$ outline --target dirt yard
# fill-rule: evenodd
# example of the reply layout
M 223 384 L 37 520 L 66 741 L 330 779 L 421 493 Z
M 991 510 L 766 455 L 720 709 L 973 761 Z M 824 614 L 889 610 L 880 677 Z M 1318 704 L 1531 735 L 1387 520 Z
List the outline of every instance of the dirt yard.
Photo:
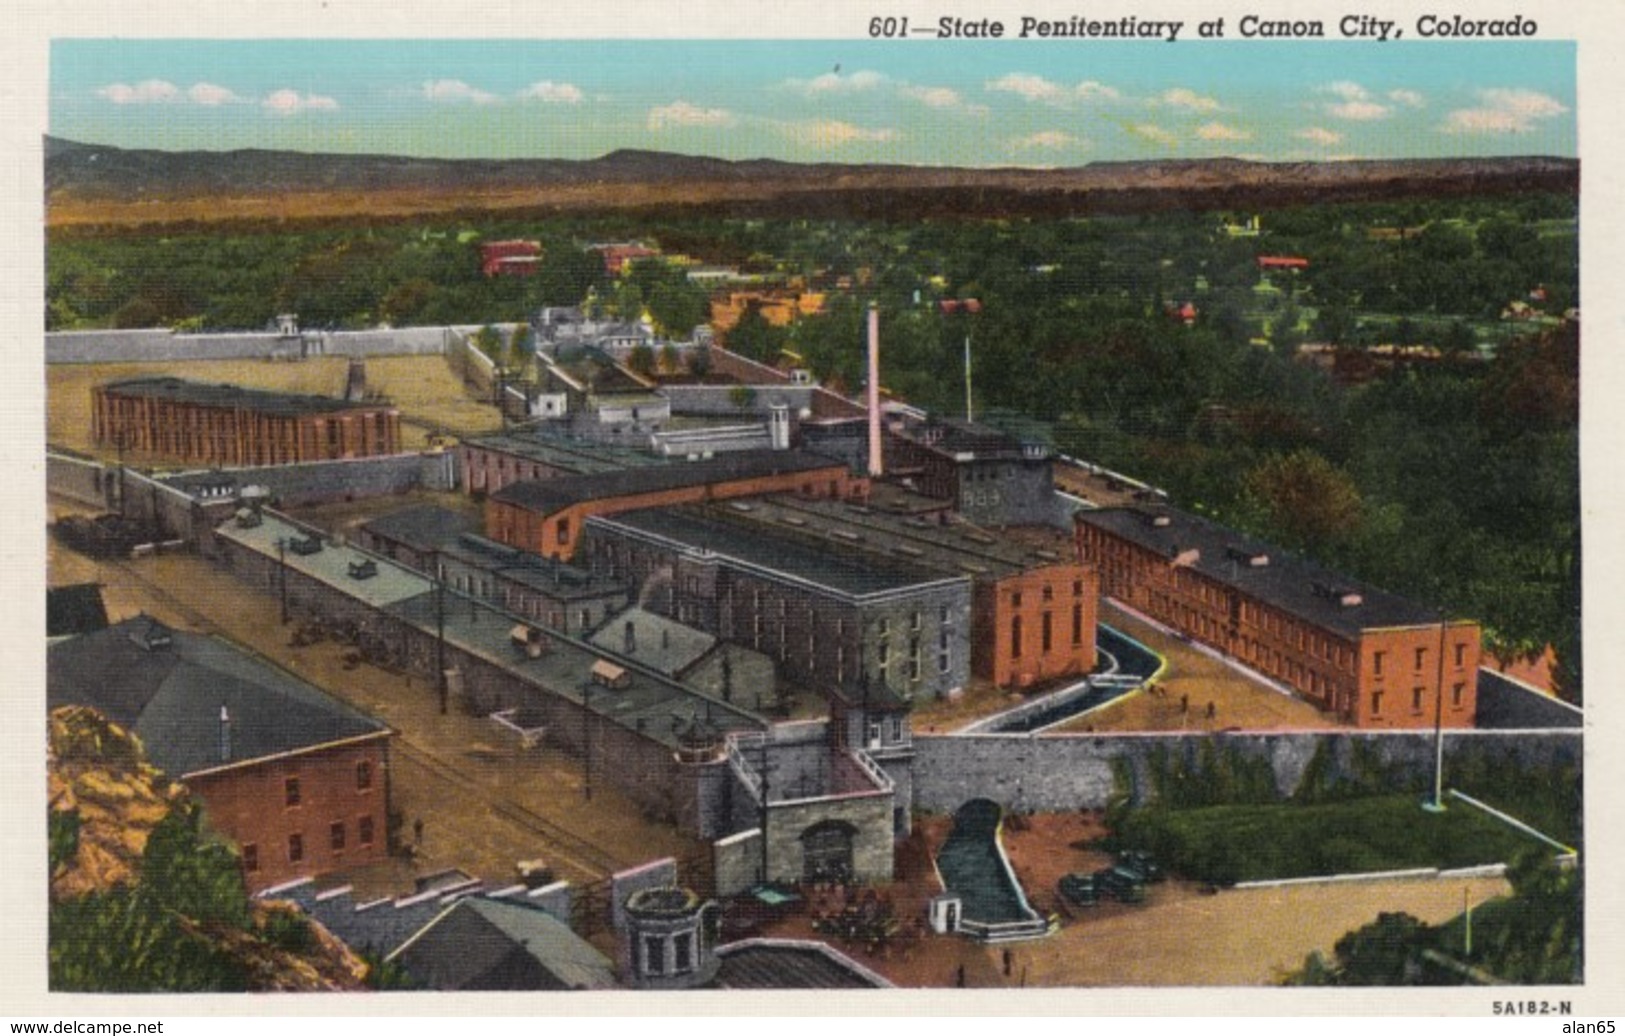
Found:
M 1148 901 L 1138 907 L 1107 901 L 1093 907 L 1064 909 L 1055 890 L 1059 877 L 1070 871 L 1089 871 L 1105 865 L 1111 856 L 1084 846 L 1103 832 L 1098 817 L 1076 813 L 1034 815 L 1023 827 L 1007 824 L 1001 838 L 1030 903 L 1041 914 L 1060 913 L 1060 929 L 1046 938 L 1011 944 L 1008 974 L 1003 951 L 959 936 L 937 935 L 924 926 L 925 904 L 939 889 L 930 859 L 946 838 L 952 820 L 942 815 L 917 818 L 916 832 L 899 853 L 896 884 L 886 890 L 904 927 L 891 947 L 872 953 L 862 945 L 840 945 L 841 949 L 902 987 L 957 987 L 962 968 L 967 988 L 1175 986 L 1275 986 L 1313 950 L 1329 956 L 1337 940 L 1385 911 L 1403 910 L 1433 925 L 1459 915 L 1467 901 L 1476 905 L 1510 891 L 1503 879 L 1399 880 L 1227 890 L 1208 895 L 1192 883 L 1172 879 L 1149 887 Z M 766 934 L 799 938 L 817 938 L 806 916 L 781 921 Z
M 108 459 L 115 455 L 92 441 L 92 387 L 122 378 L 167 375 L 257 389 L 338 397 L 343 391 L 349 363 L 344 357 L 319 357 L 296 362 L 251 359 L 112 364 L 55 364 L 46 366 L 47 398 L 47 442 Z M 368 389 L 379 392 L 399 406 L 405 418 L 423 420 L 468 436 L 498 431 L 501 421 L 494 408 L 471 398 L 442 356 L 371 356 L 366 362 Z M 416 450 L 427 446 L 429 431 L 408 421 L 402 423 L 403 448 Z M 146 459 L 130 453 L 126 458 L 136 464 Z

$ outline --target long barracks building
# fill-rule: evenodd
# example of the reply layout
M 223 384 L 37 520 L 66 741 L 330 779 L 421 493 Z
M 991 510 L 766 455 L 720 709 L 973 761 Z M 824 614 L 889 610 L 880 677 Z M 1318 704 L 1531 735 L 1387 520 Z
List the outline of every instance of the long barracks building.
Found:
M 1445 619 L 1425 606 L 1353 581 L 1206 520 L 1168 509 L 1113 508 L 1079 511 L 1074 518 L 1079 560 L 1099 567 L 1101 592 L 1202 643 L 1215 648 L 1283 684 L 1345 722 L 1363 728 L 1422 728 L 1434 725 L 1437 710 L 1445 727 L 1469 727 L 1474 721 L 1481 635 L 1475 622 Z
M 868 495 L 868 479 L 851 475 L 846 463 L 806 452 L 765 450 L 734 453 L 711 460 L 517 482 L 489 496 L 486 502 L 486 535 L 493 540 L 549 557 L 569 559 L 574 555 L 585 522 L 590 516 L 780 492 L 838 499 L 862 499 Z
M 393 406 L 317 396 L 268 392 L 221 384 L 208 384 L 171 377 L 144 377 L 113 382 L 94 388 L 94 437 L 99 444 L 188 463 L 221 466 L 260 466 L 386 455 L 400 452 L 399 411 Z

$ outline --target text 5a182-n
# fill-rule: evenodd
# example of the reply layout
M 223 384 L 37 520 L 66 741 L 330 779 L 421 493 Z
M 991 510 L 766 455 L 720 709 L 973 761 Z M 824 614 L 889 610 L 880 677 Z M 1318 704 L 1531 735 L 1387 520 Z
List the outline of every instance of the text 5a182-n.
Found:
M 909 33 L 909 21 L 907 17 L 876 17 L 870 19 L 868 33 L 871 38 L 893 38 L 906 37 Z

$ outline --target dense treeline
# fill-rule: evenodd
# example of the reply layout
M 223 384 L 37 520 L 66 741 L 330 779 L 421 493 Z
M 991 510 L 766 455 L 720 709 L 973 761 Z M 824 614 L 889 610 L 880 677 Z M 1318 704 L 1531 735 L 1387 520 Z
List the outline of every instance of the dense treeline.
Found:
M 53 328 L 162 324 L 216 328 L 261 327 L 279 311 L 296 311 L 307 326 L 507 321 L 590 297 L 606 312 L 646 312 L 675 335 L 704 315 L 694 289 L 656 264 L 634 264 L 630 276 L 613 283 L 585 242 L 641 239 L 701 259 L 828 289 L 822 313 L 779 328 L 752 311 L 727 336 L 730 347 L 769 360 L 789 349 L 825 381 L 854 390 L 862 378 L 864 308 L 872 299 L 883 310 L 885 388 L 934 411 L 962 412 L 967 338 L 979 415 L 1018 414 L 1045 423 L 1060 449 L 1161 484 L 1178 502 L 1485 625 L 1492 646 L 1510 657 L 1557 645 L 1565 694 L 1579 699 L 1578 329 L 1549 320 L 1502 318 L 1522 305 L 1555 315 L 1578 305 L 1577 199 L 1569 194 L 1536 194 L 1304 206 L 1265 213 L 1257 236 L 1239 231 L 1250 213 L 1182 213 L 1057 220 L 945 220 L 906 222 L 608 216 L 517 222 L 467 215 L 462 220 L 160 238 L 130 234 L 56 236 L 47 252 L 48 323 Z M 1367 359 L 1364 380 L 1344 385 L 1294 355 L 1304 340 L 1339 346 L 1356 361 L 1375 343 L 1433 348 L 1428 360 L 1382 368 Z M 536 278 L 483 278 L 478 271 L 478 240 L 539 237 L 547 252 Z M 1262 255 L 1305 257 L 1307 269 L 1260 272 Z M 944 313 L 939 301 L 975 297 L 981 312 Z

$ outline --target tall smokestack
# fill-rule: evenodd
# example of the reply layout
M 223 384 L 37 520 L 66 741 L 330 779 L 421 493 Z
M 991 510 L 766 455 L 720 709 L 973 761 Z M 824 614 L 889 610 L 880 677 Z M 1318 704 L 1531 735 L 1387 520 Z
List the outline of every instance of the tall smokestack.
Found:
M 219 716 L 219 747 L 220 763 L 231 762 L 232 752 L 231 719 L 227 705 L 222 703 Z
M 876 302 L 870 302 L 868 313 L 868 385 L 867 394 L 869 462 L 868 466 L 870 477 L 881 476 L 883 468 L 881 442 L 881 428 L 879 358 L 879 327 L 878 308 Z

